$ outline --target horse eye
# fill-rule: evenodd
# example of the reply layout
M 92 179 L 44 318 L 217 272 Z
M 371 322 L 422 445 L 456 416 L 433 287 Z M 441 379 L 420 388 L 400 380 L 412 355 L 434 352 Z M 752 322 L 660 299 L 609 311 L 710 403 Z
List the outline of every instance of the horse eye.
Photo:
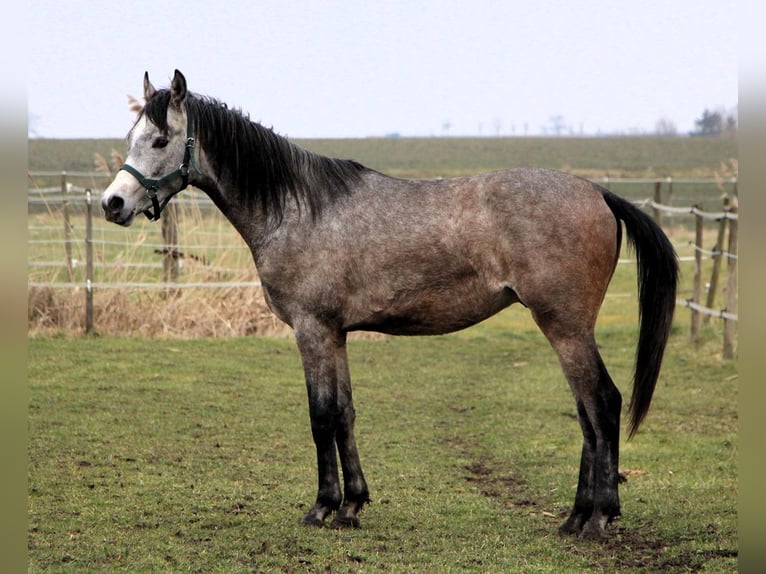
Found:
M 168 139 L 164 137 L 160 137 L 153 141 L 152 147 L 155 148 L 159 149 L 164 148 L 168 145 Z

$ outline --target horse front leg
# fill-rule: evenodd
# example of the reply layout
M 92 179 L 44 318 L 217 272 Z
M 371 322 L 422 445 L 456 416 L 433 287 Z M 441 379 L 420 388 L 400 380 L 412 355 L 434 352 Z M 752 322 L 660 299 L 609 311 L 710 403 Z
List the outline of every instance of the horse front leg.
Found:
M 302 520 L 302 524 L 321 526 L 329 514 L 337 510 L 332 526 L 338 528 L 359 526 L 358 513 L 369 500 L 368 488 L 363 474 L 354 436 L 355 411 L 353 405 L 346 350 L 346 336 L 315 322 L 304 322 L 295 332 L 303 363 L 307 387 L 312 432 L 317 454 L 318 488 L 316 502 Z M 341 495 L 337 459 L 339 453 L 345 487 Z
M 316 501 L 310 510 L 301 520 L 303 525 L 323 526 L 326 517 L 341 506 L 342 498 L 339 479 L 335 441 L 340 415 L 338 408 L 338 385 L 335 352 L 338 345 L 337 337 L 314 323 L 296 327 L 296 338 L 302 360 L 306 380 L 312 436 L 316 447 L 318 486 Z
M 339 425 L 336 431 L 336 442 L 339 452 L 344 481 L 344 499 L 342 505 L 333 520 L 332 526 L 337 528 L 356 527 L 360 525 L 358 515 L 364 505 L 369 502 L 369 493 L 362 469 L 354 435 L 355 410 L 353 404 L 350 378 L 347 361 L 347 356 L 345 344 L 337 349 L 336 362 L 338 378 L 338 397 L 340 413 Z

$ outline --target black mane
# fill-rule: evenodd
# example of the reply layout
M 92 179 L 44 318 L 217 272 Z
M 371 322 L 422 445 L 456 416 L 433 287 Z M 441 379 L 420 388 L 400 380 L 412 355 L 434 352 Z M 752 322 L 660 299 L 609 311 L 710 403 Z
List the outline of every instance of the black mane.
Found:
M 266 214 L 280 221 L 288 199 L 292 198 L 300 206 L 306 206 L 313 217 L 319 213 L 323 205 L 349 192 L 349 184 L 358 181 L 365 167 L 355 161 L 330 158 L 313 153 L 292 143 L 272 130 L 252 121 L 239 110 L 231 109 L 225 104 L 214 99 L 188 93 L 185 101 L 187 113 L 193 122 L 199 147 L 203 148 L 218 180 L 227 182 L 245 204 L 258 207 Z M 146 104 L 143 113 L 161 130 L 167 130 L 167 111 L 170 100 L 170 90 L 159 90 Z

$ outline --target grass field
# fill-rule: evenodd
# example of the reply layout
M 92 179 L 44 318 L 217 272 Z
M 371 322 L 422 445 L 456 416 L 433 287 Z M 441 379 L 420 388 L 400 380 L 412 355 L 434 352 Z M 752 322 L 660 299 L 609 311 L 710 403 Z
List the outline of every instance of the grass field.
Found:
M 553 353 L 523 308 L 514 307 L 474 328 L 450 336 L 350 342 L 350 357 L 358 417 L 358 439 L 374 502 L 362 513 L 363 529 L 352 532 L 304 529 L 296 524 L 314 498 L 314 456 L 298 353 L 289 338 L 174 339 L 43 337 L 29 340 L 30 430 L 29 441 L 29 544 L 32 572 L 148 571 L 247 572 L 459 572 L 581 572 L 589 568 L 606 571 L 734 572 L 737 559 L 737 363 L 720 359 L 722 325 L 714 320 L 696 345 L 688 341 L 688 311 L 679 308 L 663 373 L 649 417 L 637 438 L 622 445 L 621 471 L 628 477 L 621 489 L 624 517 L 612 526 L 608 540 L 598 545 L 555 535 L 573 499 L 581 438 L 570 395 Z M 632 265 L 620 265 L 601 312 L 598 337 L 606 363 L 624 394 L 628 394 L 636 334 L 635 272 Z
M 628 478 L 621 488 L 624 517 L 610 527 L 608 540 L 600 544 L 560 537 L 554 532 L 567 513 L 574 494 L 580 442 L 572 401 L 552 351 L 521 309 L 513 309 L 469 331 L 445 337 L 350 342 L 350 356 L 358 416 L 357 437 L 373 500 L 362 514 L 362 529 L 353 532 L 307 529 L 297 522 L 314 499 L 314 456 L 299 358 L 290 339 L 251 338 L 176 340 L 45 338 L 30 340 L 29 525 L 30 572 L 162 571 L 185 572 L 582 572 L 589 569 L 613 572 L 735 572 L 737 557 L 737 380 L 735 363 L 719 360 L 719 329 L 710 326 L 699 345 L 690 345 L 684 327 L 676 326 L 652 411 L 637 438 L 622 445 L 621 470 Z M 610 318 L 598 332 L 605 360 L 623 392 L 627 393 L 636 329 Z

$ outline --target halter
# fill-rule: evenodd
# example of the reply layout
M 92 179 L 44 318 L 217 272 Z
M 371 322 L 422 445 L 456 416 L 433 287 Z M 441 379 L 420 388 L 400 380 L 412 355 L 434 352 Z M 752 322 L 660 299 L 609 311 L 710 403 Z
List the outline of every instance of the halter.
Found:
M 134 176 L 145 189 L 148 196 L 152 200 L 153 214 L 150 208 L 143 210 L 143 214 L 152 221 L 157 221 L 160 217 L 161 212 L 173 196 L 186 188 L 188 184 L 190 164 L 199 172 L 193 153 L 195 141 L 192 121 L 190 115 L 187 119 L 187 137 L 183 159 L 178 169 L 158 179 L 147 178 L 142 173 L 132 166 L 126 163 L 121 166 L 120 170 L 124 170 Z M 181 187 L 170 195 L 160 204 L 157 195 L 157 191 L 178 177 L 181 177 Z

